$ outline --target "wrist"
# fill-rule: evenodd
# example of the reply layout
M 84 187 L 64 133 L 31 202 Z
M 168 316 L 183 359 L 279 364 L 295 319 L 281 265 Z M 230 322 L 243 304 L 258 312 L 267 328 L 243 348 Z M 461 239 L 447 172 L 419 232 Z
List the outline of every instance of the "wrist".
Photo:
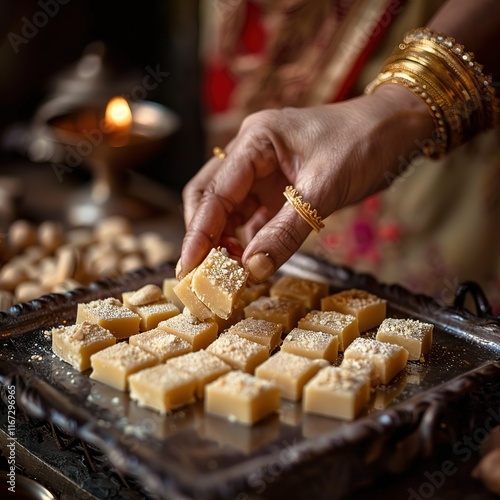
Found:
M 402 173 L 407 165 L 417 158 L 425 154 L 425 150 L 433 143 L 434 127 L 433 118 L 424 104 L 412 91 L 399 84 L 388 83 L 378 86 L 373 93 L 367 97 L 372 98 L 380 116 L 379 124 L 375 132 L 379 150 L 379 154 L 383 155 L 381 163 L 384 167 L 383 175 L 387 179 L 387 171 L 398 175 Z M 390 180 L 396 175 L 389 175 Z
M 376 88 L 371 96 L 380 101 L 380 106 L 385 108 L 391 124 L 398 128 L 399 132 L 403 134 L 402 138 L 406 137 L 410 143 L 415 144 L 415 141 L 423 141 L 432 137 L 434 126 L 433 118 L 426 107 L 420 99 L 410 90 L 401 85 L 394 83 L 387 83 Z

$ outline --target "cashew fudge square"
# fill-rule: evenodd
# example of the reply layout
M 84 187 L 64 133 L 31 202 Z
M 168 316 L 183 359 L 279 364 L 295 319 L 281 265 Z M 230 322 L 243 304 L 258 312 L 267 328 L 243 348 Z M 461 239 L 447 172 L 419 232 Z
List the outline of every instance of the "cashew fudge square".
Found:
M 305 309 L 302 303 L 286 298 L 262 296 L 244 308 L 246 318 L 252 318 L 261 319 L 283 325 L 283 332 L 288 333 L 296 326 L 299 319 L 303 317 L 305 313 Z
M 128 308 L 140 316 L 140 330 L 144 331 L 156 328 L 160 322 L 168 319 L 181 313 L 175 304 L 164 298 L 162 298 L 157 301 L 147 304 L 137 306 L 131 305 L 127 305 Z M 135 292 L 125 292 L 123 295 L 125 305 L 127 298 Z
M 173 289 L 174 292 L 188 310 L 201 321 L 203 321 L 213 317 L 214 315 L 210 309 L 200 300 L 192 289 L 192 281 L 194 273 L 197 270 L 195 269 L 187 274 Z
M 352 359 L 373 361 L 376 377 L 380 383 L 385 384 L 389 383 L 406 365 L 408 357 L 408 351 L 404 348 L 398 345 L 379 341 L 375 339 L 359 337 L 351 343 L 344 353 L 344 359 Z
M 374 387 L 378 385 L 378 375 L 375 369 L 375 365 L 373 360 L 362 358 L 344 358 L 340 366 L 343 369 L 349 372 L 357 377 L 364 378 L 368 378 L 371 386 Z
M 168 365 L 179 371 L 183 371 L 192 375 L 196 380 L 196 394 L 199 399 L 204 398 L 204 390 L 206 385 L 232 370 L 231 366 L 226 363 L 216 356 L 204 350 L 194 352 L 169 360 Z
M 240 300 L 246 305 L 258 299 L 259 297 L 267 295 L 272 284 L 271 279 L 261 283 L 247 283 L 245 288 L 240 297 Z
M 325 360 L 314 360 L 286 352 L 280 351 L 256 368 L 255 375 L 260 378 L 266 379 L 274 383 L 280 390 L 281 397 L 294 401 L 299 401 L 302 397 L 303 386 L 322 368 L 330 364 Z
M 287 352 L 313 359 L 324 359 L 331 363 L 335 362 L 338 357 L 338 336 L 319 331 L 307 330 L 300 328 L 294 328 L 285 338 L 281 347 L 281 351 Z
M 70 364 L 76 369 L 80 371 L 84 371 L 90 368 L 90 356 L 99 351 L 116 343 L 116 337 L 109 331 L 96 324 L 85 322 L 78 324 L 53 328 L 51 332 L 53 352 L 61 359 Z
M 194 394 L 196 386 L 196 381 L 194 376 L 186 372 L 176 370 L 167 363 L 148 368 L 131 375 L 129 378 L 130 394 L 131 399 L 135 400 L 139 406 L 149 407 L 163 414 L 167 413 L 173 410 L 194 402 L 195 398 Z
M 210 353 L 215 355 L 224 361 L 235 369 L 253 374 L 255 368 L 269 357 L 269 351 L 266 346 L 253 342 L 233 333 L 226 332 L 220 335 L 218 339 L 205 349 Z
M 216 315 L 224 319 L 229 318 L 235 306 L 245 287 L 248 273 L 236 260 L 230 258 L 225 249 L 212 249 L 205 259 L 196 269 L 193 275 L 191 287 L 198 299 Z
M 118 299 L 112 298 L 106 298 L 93 301 L 86 303 L 79 303 L 77 309 L 77 314 L 76 323 L 88 322 L 97 324 L 110 331 L 119 339 L 126 338 L 139 332 L 140 320 L 139 315 L 126 308 Z
M 266 346 L 271 353 L 281 342 L 281 338 L 283 327 L 279 324 L 260 319 L 250 318 L 246 318 L 232 326 L 228 331 L 230 333 L 234 333 L 246 339 Z
M 409 360 L 419 360 L 429 353 L 432 344 L 433 330 L 433 325 L 418 320 L 406 319 L 386 318 L 381 324 L 377 332 L 376 339 L 380 341 L 392 343 L 402 346 L 409 352 Z
M 324 332 L 338 337 L 338 349 L 343 352 L 349 344 L 356 338 L 359 337 L 359 332 L 357 319 L 353 316 L 333 311 L 312 311 L 298 322 L 298 327 L 302 329 Z
M 129 344 L 136 346 L 156 356 L 160 362 L 164 362 L 168 359 L 188 353 L 192 351 L 192 345 L 188 342 L 175 335 L 171 334 L 160 328 L 156 328 L 133 336 L 129 338 Z
M 163 295 L 162 289 L 158 286 L 154 284 L 148 284 L 137 290 L 125 292 L 122 295 L 123 304 L 127 307 L 133 310 L 134 306 L 135 307 L 146 305 L 156 302 L 165 298 Z
M 363 332 L 379 326 L 386 316 L 386 300 L 380 298 L 363 290 L 355 289 L 350 289 L 329 296 L 321 299 L 321 309 L 324 311 L 336 311 L 345 314 L 349 314 L 357 318 L 358 322 L 359 331 Z
M 370 387 L 368 377 L 362 377 L 354 375 L 350 372 L 339 367 L 330 366 L 322 370 L 313 378 L 308 382 L 304 388 L 303 408 L 304 412 L 347 420 L 351 420 L 355 418 L 367 404 L 370 397 Z
M 162 285 L 162 290 L 164 297 L 174 303 L 181 312 L 185 306 L 179 298 L 173 289 L 180 283 L 174 276 L 170 278 L 165 278 Z
M 162 321 L 158 324 L 158 328 L 162 329 L 181 338 L 191 344 L 194 351 L 204 349 L 212 343 L 217 338 L 218 328 L 216 322 L 211 320 L 200 321 L 197 317 L 192 314 L 185 308 L 182 313 L 167 320 Z
M 279 280 L 270 287 L 270 297 L 282 297 L 296 300 L 304 304 L 306 310 L 320 309 L 320 300 L 328 294 L 328 284 L 291 276 L 282 276 Z
M 104 349 L 91 356 L 91 365 L 93 369 L 91 374 L 91 378 L 122 391 L 128 390 L 128 384 L 127 379 L 129 375 L 145 368 L 150 367 L 158 363 L 158 359 L 153 355 L 143 350 L 136 346 L 130 345 L 126 342 L 121 342 Z
M 239 422 L 243 424 L 252 425 L 269 415 L 278 411 L 280 407 L 280 393 L 278 388 L 270 382 L 240 371 L 231 371 L 205 387 L 205 409 L 207 413 L 227 418 L 232 421 Z
M 243 319 L 245 318 L 244 311 L 245 304 L 239 299 L 234 308 L 230 316 L 226 320 L 216 315 L 213 316 L 213 320 L 217 323 L 219 332 L 226 330 Z

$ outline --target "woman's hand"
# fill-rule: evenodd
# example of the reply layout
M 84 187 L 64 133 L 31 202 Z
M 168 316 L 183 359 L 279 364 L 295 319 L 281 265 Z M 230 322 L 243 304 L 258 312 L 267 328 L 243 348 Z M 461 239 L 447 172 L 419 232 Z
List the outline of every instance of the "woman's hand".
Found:
M 255 282 L 265 280 L 296 252 L 312 229 L 285 199 L 282 193 L 287 185 L 293 185 L 307 202 L 324 218 L 340 208 L 353 203 L 385 187 L 401 167 L 401 159 L 416 155 L 420 142 L 432 133 L 432 119 L 423 105 L 410 91 L 396 85 L 388 84 L 379 87 L 374 94 L 337 104 L 301 109 L 266 110 L 251 115 L 244 121 L 236 138 L 227 146 L 225 159 L 212 158 L 188 184 L 183 194 L 186 231 L 176 275 L 181 278 L 202 261 L 213 246 L 227 246 L 230 252 L 240 256 Z M 237 227 L 245 224 L 249 243 L 244 251 L 236 242 L 235 233 Z

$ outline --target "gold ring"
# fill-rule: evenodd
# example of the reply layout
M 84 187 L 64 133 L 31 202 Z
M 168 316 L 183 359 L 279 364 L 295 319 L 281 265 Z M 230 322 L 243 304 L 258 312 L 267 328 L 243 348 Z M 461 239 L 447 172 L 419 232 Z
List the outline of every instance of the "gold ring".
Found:
M 302 197 L 297 190 L 292 186 L 287 186 L 283 193 L 288 202 L 290 203 L 302 218 L 305 221 L 317 232 L 319 233 L 320 229 L 324 227 L 324 224 L 321 217 L 317 213 L 317 209 L 312 209 L 310 203 L 304 202 Z
M 215 146 L 212 151 L 214 156 L 221 160 L 224 160 L 226 157 L 226 153 L 223 148 L 216 146 Z

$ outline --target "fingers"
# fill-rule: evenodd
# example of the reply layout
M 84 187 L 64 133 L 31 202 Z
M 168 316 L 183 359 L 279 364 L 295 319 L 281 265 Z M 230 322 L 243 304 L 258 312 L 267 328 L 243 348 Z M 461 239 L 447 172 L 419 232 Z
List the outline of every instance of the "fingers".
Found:
M 312 230 L 311 226 L 303 219 L 292 205 L 285 200 L 283 195 L 283 205 L 280 211 L 257 232 L 244 251 L 242 258 L 242 263 L 249 271 L 253 281 L 259 282 L 267 279 L 298 250 Z M 326 217 L 332 212 L 332 204 L 331 197 L 327 194 L 332 192 L 330 181 L 320 175 L 315 176 L 312 172 L 318 172 L 317 168 L 310 166 L 311 170 L 307 176 L 297 180 L 297 189 L 303 197 L 303 201 L 310 203 L 312 208 L 316 208 L 319 214 Z
M 189 182 L 185 187 L 182 194 L 183 202 L 183 209 L 185 226 L 188 227 L 192 218 L 198 207 L 205 191 L 211 183 L 216 175 L 217 171 L 221 168 L 221 160 L 213 156 L 205 165 Z
M 296 185 L 305 200 L 325 216 L 331 213 L 331 197 L 325 196 L 331 186 L 328 170 L 324 168 L 324 159 L 319 155 L 313 165 L 309 162 L 301 145 L 304 141 L 302 136 L 295 137 L 293 149 L 284 143 L 283 132 L 291 123 L 284 123 L 285 113 L 267 111 L 253 115 L 243 123 L 240 134 L 231 144 L 231 148 L 224 160 L 212 159 L 189 185 L 184 194 L 187 230 L 176 275 L 181 278 L 199 264 L 213 247 L 219 245 L 222 237 L 234 237 L 237 226 L 251 220 L 250 231 L 257 232 L 242 255 L 242 263 L 247 267 L 255 281 L 265 280 L 297 251 L 312 229 L 299 215 L 291 205 L 285 203 L 283 192 L 286 185 Z M 252 218 L 257 209 L 262 211 Z
M 203 170 L 190 184 L 184 194 L 187 230 L 182 247 L 181 260 L 178 265 L 177 276 L 181 278 L 202 261 L 206 254 L 219 243 L 222 235 L 233 236 L 236 222 L 243 225 L 259 207 L 262 202 L 250 191 L 256 186 L 262 188 L 261 180 L 276 170 L 278 164 L 273 143 L 266 128 L 258 128 L 256 132 L 246 134 L 233 142 L 225 160 L 211 159 Z
M 292 206 L 286 203 L 278 214 L 274 217 L 257 233 L 243 253 L 242 263 L 249 271 L 253 281 L 260 282 L 267 279 L 298 250 L 311 231 L 311 227 L 300 217 Z
M 255 212 L 245 225 L 243 229 L 243 243 L 247 245 L 257 233 L 270 219 L 269 211 L 266 207 L 262 207 Z

